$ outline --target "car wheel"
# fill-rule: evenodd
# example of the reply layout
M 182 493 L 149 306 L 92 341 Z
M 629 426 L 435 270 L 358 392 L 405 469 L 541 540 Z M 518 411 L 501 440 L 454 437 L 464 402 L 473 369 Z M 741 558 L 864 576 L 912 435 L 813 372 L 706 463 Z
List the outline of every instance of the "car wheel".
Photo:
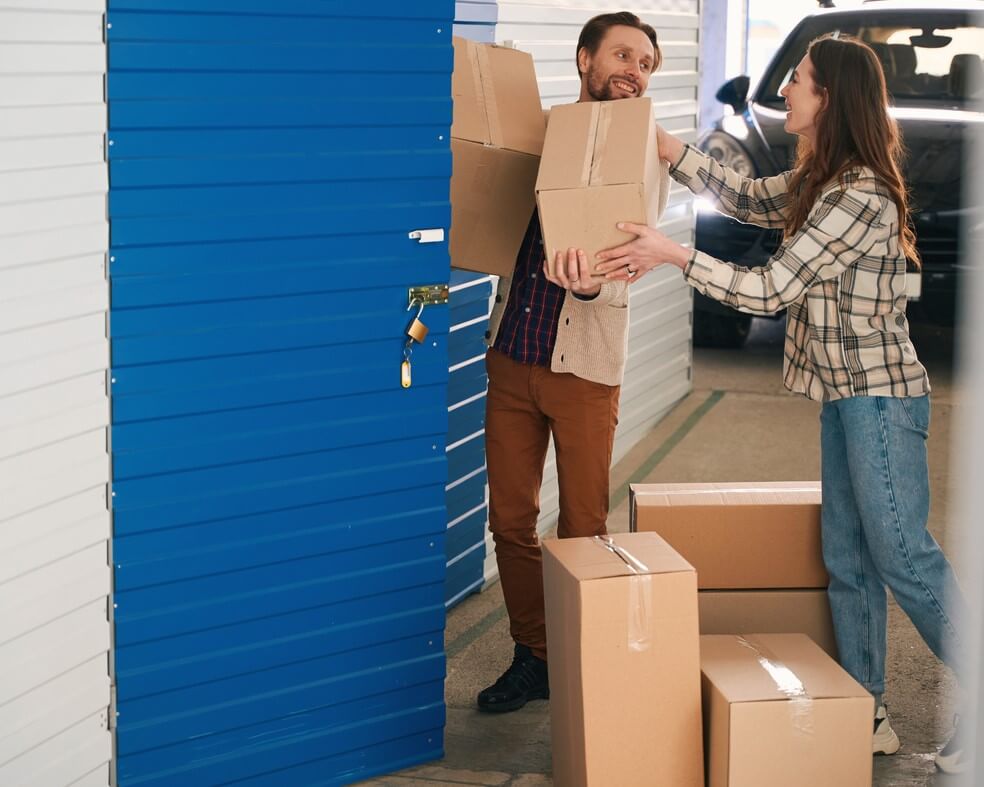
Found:
M 693 338 L 695 346 L 717 348 L 728 348 L 737 349 L 743 346 L 750 332 L 752 319 L 750 315 L 738 313 L 731 315 L 724 315 L 695 310 L 694 315 L 694 323 Z

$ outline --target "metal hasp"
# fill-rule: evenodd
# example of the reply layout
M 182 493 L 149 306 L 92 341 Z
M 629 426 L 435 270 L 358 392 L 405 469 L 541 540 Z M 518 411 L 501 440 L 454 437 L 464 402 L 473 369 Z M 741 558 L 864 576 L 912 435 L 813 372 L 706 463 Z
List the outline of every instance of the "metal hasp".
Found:
M 438 284 L 436 285 L 426 285 L 413 287 L 408 289 L 408 306 L 415 301 L 425 306 L 430 305 L 440 305 L 448 303 L 449 293 L 449 288 L 447 284 Z

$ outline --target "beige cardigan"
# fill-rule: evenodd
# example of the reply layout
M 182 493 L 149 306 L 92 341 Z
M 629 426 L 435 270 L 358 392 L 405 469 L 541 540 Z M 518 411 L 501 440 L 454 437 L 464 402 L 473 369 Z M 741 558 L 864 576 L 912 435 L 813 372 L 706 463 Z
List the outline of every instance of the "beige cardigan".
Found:
M 568 373 L 590 381 L 612 386 L 621 385 L 626 360 L 629 316 L 629 283 L 620 281 L 605 281 L 596 299 L 582 300 L 567 293 L 560 312 L 555 346 L 552 354 L 550 367 L 553 372 Z M 487 344 L 492 347 L 496 338 L 510 291 L 512 277 L 500 277 L 490 320 Z M 667 166 L 664 161 L 660 170 L 657 215 L 661 217 L 666 207 L 670 180 Z

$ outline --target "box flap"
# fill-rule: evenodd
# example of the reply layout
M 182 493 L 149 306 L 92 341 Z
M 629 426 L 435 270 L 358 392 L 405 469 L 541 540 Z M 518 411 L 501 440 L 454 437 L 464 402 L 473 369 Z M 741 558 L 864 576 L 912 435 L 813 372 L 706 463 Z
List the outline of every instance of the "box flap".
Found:
M 537 191 L 558 189 L 587 185 L 589 180 L 591 159 L 593 151 L 592 143 L 597 125 L 597 109 L 600 102 L 588 102 L 581 104 L 554 105 L 551 109 L 546 130 L 546 136 L 536 186 Z
M 821 497 L 820 481 L 796 482 L 705 483 L 679 484 L 634 484 L 630 486 L 630 494 L 638 506 L 655 506 L 772 505 L 780 504 L 795 505 L 815 505 L 820 503 Z
M 537 185 L 537 192 L 592 186 L 638 184 L 652 178 L 651 171 L 658 164 L 651 99 L 645 98 L 587 102 L 552 107 Z
M 539 156 L 543 149 L 546 125 L 532 56 L 526 52 L 506 47 L 483 45 L 478 48 L 491 145 L 515 151 Z
M 688 563 L 659 536 L 654 533 L 623 533 L 600 537 L 543 540 L 543 549 L 550 551 L 571 575 L 581 581 L 614 577 L 683 572 L 694 572 L 693 567 Z
M 589 185 L 596 186 L 636 183 L 647 181 L 656 184 L 655 174 L 650 170 L 659 162 L 651 98 L 642 98 L 597 102 L 599 115 L 595 137 Z
M 805 634 L 750 634 L 738 635 L 701 635 L 701 669 L 705 678 L 731 702 L 784 701 L 802 699 L 820 699 L 870 696 L 868 692 L 811 640 Z
M 510 48 L 478 43 L 454 36 L 454 70 L 452 76 L 452 92 L 454 103 L 451 137 L 456 139 L 490 145 L 538 156 L 542 150 L 546 126 L 532 57 L 528 53 Z
M 479 44 L 460 37 L 453 37 L 454 59 L 452 78 L 453 118 L 451 133 L 452 138 L 487 144 L 491 141 L 478 55 Z

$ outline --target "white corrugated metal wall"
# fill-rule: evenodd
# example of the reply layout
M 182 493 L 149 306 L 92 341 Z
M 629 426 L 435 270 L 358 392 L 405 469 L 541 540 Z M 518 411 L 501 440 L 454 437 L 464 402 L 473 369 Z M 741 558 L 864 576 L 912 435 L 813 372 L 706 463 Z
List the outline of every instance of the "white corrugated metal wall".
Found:
M 103 0 L 4 0 L 0 9 L 0 606 L 3 623 L 0 651 L 0 785 L 109 785 L 111 748 L 108 596 L 110 591 L 108 486 L 109 480 L 107 371 L 108 367 L 106 253 L 108 246 L 106 203 Z
M 539 0 L 535 3 L 518 0 L 499 0 L 495 38 L 534 55 L 544 106 L 574 102 L 580 90 L 575 61 L 576 40 L 585 21 L 598 13 L 631 10 L 657 29 L 664 64 L 652 77 L 647 95 L 654 99 L 658 123 L 687 141 L 696 141 L 698 108 L 700 0 L 645 0 L 628 6 L 619 0 L 580 2 L 573 0 Z M 692 293 L 676 269 L 668 268 L 653 272 L 631 289 L 631 317 L 628 361 L 621 396 L 620 415 L 613 460 L 618 462 L 691 388 L 691 329 Z M 681 243 L 693 243 L 694 218 L 690 192 L 674 183 L 660 229 Z M 541 497 L 540 532 L 550 529 L 556 521 L 558 503 L 555 463 L 550 449 Z M 491 537 L 487 539 L 486 579 L 497 575 Z

